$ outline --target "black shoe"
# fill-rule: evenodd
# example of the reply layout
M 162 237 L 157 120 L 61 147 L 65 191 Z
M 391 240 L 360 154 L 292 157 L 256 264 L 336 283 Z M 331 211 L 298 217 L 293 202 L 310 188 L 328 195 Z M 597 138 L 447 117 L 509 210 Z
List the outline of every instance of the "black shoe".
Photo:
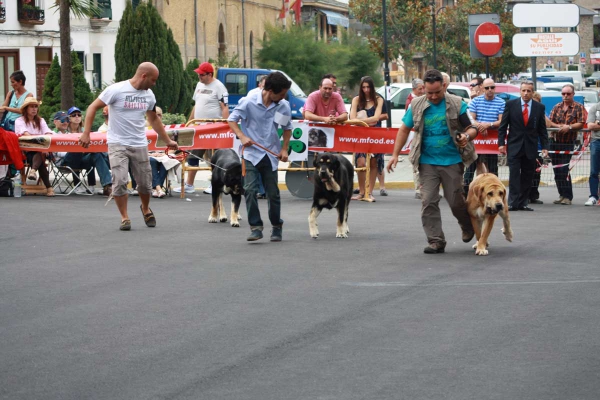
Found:
M 527 206 L 523 206 L 525 207 L 521 207 L 520 206 L 519 211 L 533 211 L 535 210 Z
M 462 231 L 462 239 L 464 243 L 469 243 L 473 238 L 475 234 L 474 231 Z
M 542 201 L 538 199 L 533 199 L 535 200 L 530 200 L 529 203 L 532 204 L 543 204 L 543 201 Z
M 277 226 L 279 227 L 273 227 L 271 231 L 270 241 L 274 242 L 278 242 L 282 241 L 282 226 Z
M 508 211 L 513 212 L 513 211 L 517 211 L 519 210 L 518 208 L 513 206 L 509 206 L 508 209 Z
M 353 190 L 353 194 L 358 194 L 360 193 L 360 189 L 358 188 L 357 188 Z
M 436 243 L 431 243 L 431 244 L 424 248 L 424 253 L 427 254 L 433 254 L 444 253 L 445 249 L 445 245 Z
M 257 229 L 253 229 L 252 231 L 251 229 L 251 234 L 247 237 L 247 241 L 256 241 L 263 238 L 263 234 L 261 230 Z

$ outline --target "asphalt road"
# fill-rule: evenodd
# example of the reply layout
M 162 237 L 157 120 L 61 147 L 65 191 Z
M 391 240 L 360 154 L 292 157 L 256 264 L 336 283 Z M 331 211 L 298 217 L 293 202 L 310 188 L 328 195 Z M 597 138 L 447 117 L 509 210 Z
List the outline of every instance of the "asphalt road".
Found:
M 118 232 L 119 219 L 114 203 L 106 207 L 102 197 L 0 199 L 0 339 L 0 399 L 206 399 L 210 400 L 379 399 L 598 399 L 600 391 L 600 274 L 597 256 L 600 208 L 582 206 L 587 197 L 585 189 L 577 189 L 574 206 L 551 205 L 557 189 L 541 188 L 544 205 L 535 206 L 536 211 L 511 213 L 515 242 L 504 241 L 498 220 L 490 238 L 490 256 L 476 257 L 470 245 L 460 242 L 460 231 L 443 199 L 442 214 L 448 245 L 446 254 L 426 255 L 422 252 L 426 243 L 419 217 L 420 207 L 411 190 L 397 190 L 371 204 L 353 201 L 349 214 L 350 238 L 335 239 L 335 213 L 326 211 L 319 217 L 321 236 L 317 241 L 309 238 L 307 218 L 311 202 L 283 194 L 284 242 L 245 242 L 249 229 L 245 217 L 240 228 L 208 223 L 209 196 L 192 194 L 190 202 L 174 198 L 151 201 L 159 225 L 154 229 L 145 228 L 136 197 L 130 199 L 133 231 Z M 266 201 L 260 203 L 266 216 Z

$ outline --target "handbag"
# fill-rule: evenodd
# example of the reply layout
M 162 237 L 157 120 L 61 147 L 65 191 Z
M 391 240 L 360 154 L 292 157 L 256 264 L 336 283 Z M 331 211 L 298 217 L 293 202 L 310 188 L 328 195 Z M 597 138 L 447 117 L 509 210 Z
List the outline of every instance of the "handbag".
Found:
M 0 181 L 0 197 L 13 197 L 14 195 L 14 183 L 10 176 L 11 174 L 9 169 L 5 177 L 1 178 Z
M 7 116 L 10 112 L 5 110 L 1 118 L 0 119 L 0 127 L 8 131 L 14 132 L 14 121 L 9 120 L 8 121 Z M 9 99 L 10 97 L 11 99 L 14 94 L 14 89 L 10 94 Z

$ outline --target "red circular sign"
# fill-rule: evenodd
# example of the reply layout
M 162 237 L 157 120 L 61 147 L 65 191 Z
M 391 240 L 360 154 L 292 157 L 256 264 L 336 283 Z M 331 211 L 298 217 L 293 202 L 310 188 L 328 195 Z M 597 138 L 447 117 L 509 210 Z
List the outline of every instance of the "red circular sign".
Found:
M 490 22 L 485 22 L 478 26 L 474 34 L 475 46 L 484 56 L 493 56 L 501 50 L 502 46 L 502 35 L 500 27 Z

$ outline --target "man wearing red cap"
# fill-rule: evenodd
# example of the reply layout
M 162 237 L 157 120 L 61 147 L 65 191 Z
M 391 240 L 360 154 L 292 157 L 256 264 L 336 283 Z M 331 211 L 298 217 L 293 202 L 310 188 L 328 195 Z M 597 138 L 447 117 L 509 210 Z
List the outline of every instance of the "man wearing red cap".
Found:
M 190 119 L 225 119 L 229 117 L 228 100 L 228 92 L 224 85 L 214 77 L 214 68 L 209 62 L 203 62 L 198 68 L 194 70 L 199 76 L 199 81 L 192 96 L 195 103 L 190 115 Z M 189 170 L 184 189 L 186 193 L 195 193 L 194 182 L 197 171 L 190 171 Z M 188 166 L 199 166 L 199 160 L 194 157 L 188 157 Z M 204 157 L 205 149 L 192 151 L 193 154 L 199 157 Z M 181 192 L 181 187 L 176 187 L 173 191 L 179 193 Z M 204 190 L 204 193 L 211 194 L 211 187 Z

